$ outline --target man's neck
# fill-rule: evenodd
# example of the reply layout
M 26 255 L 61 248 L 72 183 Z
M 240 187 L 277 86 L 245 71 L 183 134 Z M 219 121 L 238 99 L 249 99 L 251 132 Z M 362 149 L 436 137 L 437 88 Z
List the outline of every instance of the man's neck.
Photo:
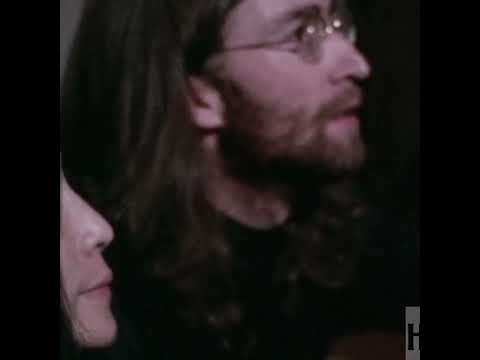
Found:
M 289 217 L 291 208 L 287 193 L 281 186 L 274 184 L 260 184 L 251 182 L 234 175 L 229 172 L 224 160 L 219 155 L 218 148 L 214 147 L 207 148 L 206 159 L 208 165 L 207 194 L 210 202 L 215 209 L 229 218 L 247 227 L 258 230 L 268 230 L 283 225 Z
M 285 195 L 280 191 L 272 186 L 259 188 L 223 173 L 219 171 L 209 178 L 208 193 L 209 199 L 215 209 L 230 218 L 246 226 L 260 230 L 267 230 L 284 224 L 290 215 L 290 205 Z

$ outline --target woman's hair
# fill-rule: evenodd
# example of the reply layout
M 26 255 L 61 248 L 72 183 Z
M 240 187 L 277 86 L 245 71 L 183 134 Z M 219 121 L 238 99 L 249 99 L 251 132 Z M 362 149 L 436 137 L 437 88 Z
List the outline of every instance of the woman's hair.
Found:
M 64 165 L 74 187 L 114 224 L 118 237 L 127 238 L 141 261 L 151 265 L 150 270 L 177 288 L 179 298 L 187 299 L 185 311 L 192 321 L 198 320 L 222 330 L 241 322 L 242 305 L 236 294 L 237 289 L 233 277 L 233 251 L 226 234 L 225 219 L 213 209 L 207 201 L 204 186 L 207 180 L 200 146 L 201 134 L 192 125 L 188 99 L 188 74 L 201 73 L 207 59 L 221 44 L 221 30 L 226 15 L 240 0 L 104 0 L 88 2 L 73 49 L 64 80 L 61 110 Z M 285 233 L 291 238 L 282 252 L 292 254 L 284 280 L 298 279 L 290 274 L 302 273 L 320 283 L 337 284 L 352 267 L 358 245 L 353 237 L 343 236 L 349 225 L 350 187 L 343 184 L 325 192 L 325 197 L 337 207 L 337 218 L 327 218 L 322 224 L 312 221 L 306 226 L 297 226 Z M 331 233 L 325 236 L 327 227 Z

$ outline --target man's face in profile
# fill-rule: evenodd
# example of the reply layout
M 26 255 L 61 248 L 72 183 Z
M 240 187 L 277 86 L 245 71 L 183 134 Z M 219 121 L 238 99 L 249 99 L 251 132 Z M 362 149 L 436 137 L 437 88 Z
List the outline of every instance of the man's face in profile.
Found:
M 244 0 L 228 14 L 222 31 L 225 51 L 212 57 L 210 64 L 222 84 L 221 92 L 226 105 L 226 133 L 245 151 L 261 162 L 287 160 L 314 166 L 322 165 L 333 170 L 354 170 L 363 163 L 365 156 L 365 147 L 361 138 L 359 120 L 355 112 L 362 102 L 362 95 L 356 83 L 367 78 L 370 72 L 369 64 L 354 46 L 354 27 L 344 0 Z M 221 66 L 214 66 L 219 59 Z

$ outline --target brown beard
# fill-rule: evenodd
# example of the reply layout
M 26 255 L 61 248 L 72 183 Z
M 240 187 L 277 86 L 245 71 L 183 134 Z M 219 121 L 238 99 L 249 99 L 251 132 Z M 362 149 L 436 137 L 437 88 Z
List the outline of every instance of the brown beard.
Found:
M 366 205 L 355 183 L 355 176 L 364 156 L 363 144 L 360 139 L 353 139 L 360 142 L 352 147 L 353 152 L 337 156 L 335 146 L 331 146 L 322 134 L 327 119 L 338 112 L 350 98 L 351 92 L 333 99 L 326 105 L 316 111 L 315 116 L 319 123 L 318 134 L 311 149 L 302 148 L 303 152 L 277 153 L 270 151 L 268 143 L 262 142 L 262 137 L 256 137 L 254 132 L 258 119 L 266 113 L 253 99 L 248 99 L 240 88 L 231 84 L 225 97 L 229 126 L 220 137 L 221 150 L 229 167 L 229 172 L 254 185 L 275 185 L 285 190 L 291 206 L 291 216 L 287 223 L 282 227 L 290 241 L 291 249 L 286 250 L 297 254 L 297 270 L 316 283 L 334 286 L 347 282 L 354 271 L 358 249 L 361 245 L 361 230 L 366 210 Z M 302 119 L 305 115 L 299 112 L 290 116 Z
M 339 112 L 351 98 L 357 90 L 353 88 L 341 95 L 331 99 L 328 103 L 318 109 L 313 117 L 315 126 L 311 131 L 315 133 L 310 142 L 301 146 L 295 146 L 292 142 L 292 135 L 289 131 L 280 137 L 272 139 L 262 133 L 270 131 L 261 120 L 270 117 L 278 118 L 280 122 L 285 121 L 301 124 L 306 115 L 304 111 L 299 110 L 294 113 L 285 115 L 262 107 L 255 99 L 251 99 L 243 89 L 230 81 L 222 80 L 215 80 L 221 91 L 225 102 L 225 112 L 227 116 L 227 125 L 220 135 L 221 153 L 228 167 L 228 171 L 232 174 L 253 182 L 279 183 L 286 184 L 293 182 L 298 184 L 299 178 L 309 178 L 316 182 L 321 178 L 339 178 L 353 175 L 359 170 L 365 159 L 365 147 L 360 136 L 351 139 L 349 149 L 339 149 L 338 145 L 330 143 L 325 135 L 325 127 L 327 120 Z

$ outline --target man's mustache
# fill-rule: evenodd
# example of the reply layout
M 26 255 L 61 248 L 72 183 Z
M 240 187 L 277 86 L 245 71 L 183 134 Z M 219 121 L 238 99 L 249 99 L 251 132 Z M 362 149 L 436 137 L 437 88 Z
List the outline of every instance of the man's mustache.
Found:
M 322 104 L 320 108 L 316 113 L 315 119 L 316 118 L 324 120 L 336 118 L 342 115 L 351 114 L 357 111 L 359 107 L 361 107 L 363 103 L 363 95 L 362 91 L 358 86 L 354 85 L 350 85 L 339 93 L 335 95 L 325 103 Z

